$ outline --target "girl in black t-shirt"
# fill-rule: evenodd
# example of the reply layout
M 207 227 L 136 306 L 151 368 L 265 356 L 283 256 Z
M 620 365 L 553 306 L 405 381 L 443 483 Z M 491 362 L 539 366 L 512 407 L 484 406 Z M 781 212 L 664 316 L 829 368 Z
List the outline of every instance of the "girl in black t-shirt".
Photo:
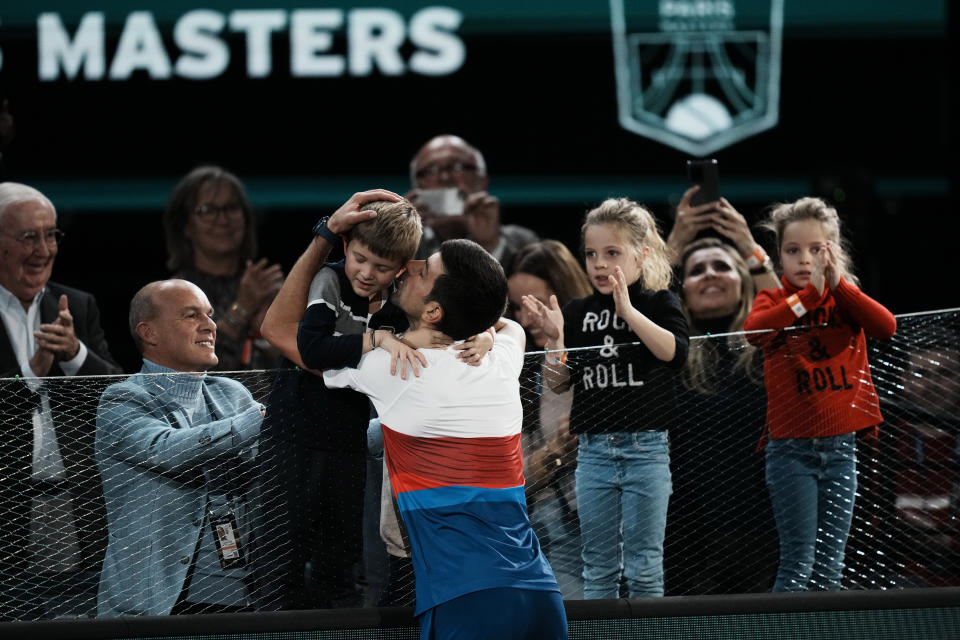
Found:
M 666 246 L 651 214 L 637 203 L 624 199 L 609 199 L 588 213 L 582 229 L 586 269 L 595 293 L 572 301 L 561 310 L 554 295 L 548 305 L 528 295 L 523 302 L 547 338 L 547 380 L 552 389 L 574 388 L 569 430 L 579 436 L 576 487 L 580 512 L 585 599 L 618 598 L 622 576 L 630 597 L 663 596 L 663 544 L 667 508 L 671 487 L 667 430 L 674 410 L 674 382 L 686 359 L 688 348 L 687 327 L 678 298 L 668 290 L 671 275 Z M 590 350 L 569 349 L 599 345 Z

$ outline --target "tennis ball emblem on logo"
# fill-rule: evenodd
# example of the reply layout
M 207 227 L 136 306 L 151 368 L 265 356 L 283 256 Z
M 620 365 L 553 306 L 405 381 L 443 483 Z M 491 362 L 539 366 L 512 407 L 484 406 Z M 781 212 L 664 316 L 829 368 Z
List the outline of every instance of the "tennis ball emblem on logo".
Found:
M 692 94 L 674 103 L 667 112 L 665 122 L 667 129 L 683 136 L 696 140 L 702 140 L 733 127 L 733 119 L 724 104 L 709 94 Z
M 773 127 L 778 123 L 784 0 L 610 0 L 619 123 L 627 130 L 695 156 L 704 156 Z

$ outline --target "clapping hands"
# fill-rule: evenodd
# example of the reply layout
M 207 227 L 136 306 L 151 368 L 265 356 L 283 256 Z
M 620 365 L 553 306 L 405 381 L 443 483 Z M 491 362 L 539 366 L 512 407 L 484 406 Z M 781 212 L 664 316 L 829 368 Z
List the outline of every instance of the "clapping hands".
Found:
M 523 304 L 530 314 L 533 325 L 541 330 L 547 338 L 548 348 L 554 348 L 557 342 L 562 339 L 564 322 L 562 313 L 555 295 L 550 295 L 549 307 L 532 295 L 523 295 L 522 300 Z
M 829 285 L 830 289 L 834 289 L 839 285 L 840 273 L 837 265 L 836 254 L 837 250 L 836 246 L 833 242 L 828 241 L 821 251 L 817 254 L 812 266 L 811 271 L 810 282 L 814 285 L 818 292 L 822 294 L 825 285 Z
M 620 266 L 616 266 L 612 275 L 608 276 L 608 282 L 612 288 L 612 295 L 614 300 L 616 313 L 621 319 L 628 320 L 629 314 L 636 312 L 630 300 L 627 280 Z
M 44 376 L 48 373 L 55 359 L 70 360 L 76 356 L 80 348 L 80 343 L 75 333 L 73 319 L 68 307 L 68 299 L 66 295 L 61 295 L 58 302 L 58 317 L 53 323 L 40 324 L 40 330 L 34 333 L 37 349 L 29 364 L 37 376 Z

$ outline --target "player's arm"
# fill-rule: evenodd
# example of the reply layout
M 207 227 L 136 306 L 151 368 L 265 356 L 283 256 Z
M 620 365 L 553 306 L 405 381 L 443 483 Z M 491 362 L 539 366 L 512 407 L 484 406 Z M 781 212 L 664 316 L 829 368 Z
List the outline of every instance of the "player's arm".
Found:
M 268 309 L 260 330 L 262 335 L 287 358 L 299 366 L 305 368 L 297 344 L 298 328 L 307 307 L 307 293 L 314 277 L 324 263 L 332 247 L 331 242 L 326 238 L 317 235 L 297 261 Z

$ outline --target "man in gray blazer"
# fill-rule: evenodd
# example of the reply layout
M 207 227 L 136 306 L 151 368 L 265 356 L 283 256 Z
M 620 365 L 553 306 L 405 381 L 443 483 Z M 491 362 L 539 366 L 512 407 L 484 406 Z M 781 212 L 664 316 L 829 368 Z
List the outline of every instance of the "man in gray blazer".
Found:
M 240 382 L 203 373 L 217 364 L 215 352 L 216 329 L 212 307 L 201 289 L 183 279 L 148 283 L 131 301 L 129 327 L 145 362 L 140 373 L 107 388 L 100 400 L 97 417 L 95 452 L 107 506 L 108 542 L 98 592 L 99 617 L 240 611 L 249 609 L 251 590 L 247 564 L 250 517 L 256 509 L 251 480 L 260 426 L 265 410 Z

